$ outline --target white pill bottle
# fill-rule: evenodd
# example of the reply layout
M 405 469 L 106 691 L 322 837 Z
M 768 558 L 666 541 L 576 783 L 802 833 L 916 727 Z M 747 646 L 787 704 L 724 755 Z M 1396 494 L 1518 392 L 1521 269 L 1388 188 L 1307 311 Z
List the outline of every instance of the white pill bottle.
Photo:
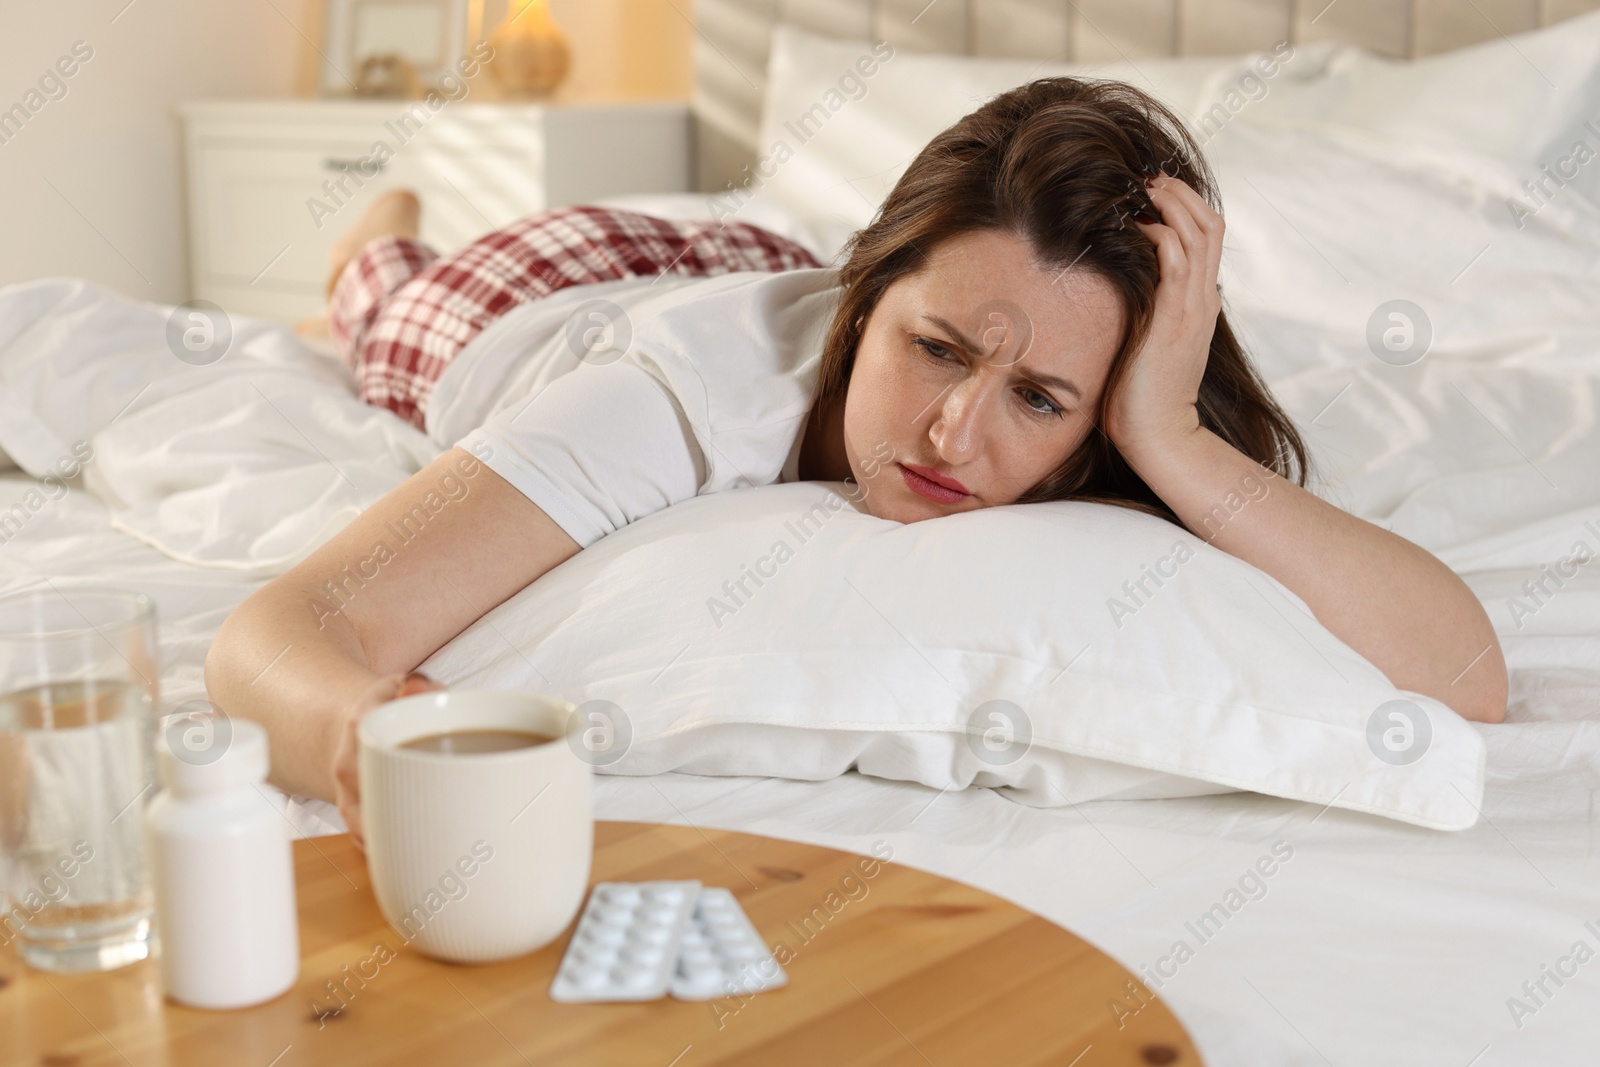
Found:
M 266 792 L 257 788 L 268 775 L 267 734 L 259 724 L 218 713 L 205 714 L 169 715 L 156 743 L 159 781 L 164 788 L 145 808 L 145 838 L 154 891 L 161 978 L 165 994 L 174 1001 L 202 1009 L 234 1009 L 261 1003 L 286 992 L 299 977 L 299 952 L 293 862 L 288 823 Z

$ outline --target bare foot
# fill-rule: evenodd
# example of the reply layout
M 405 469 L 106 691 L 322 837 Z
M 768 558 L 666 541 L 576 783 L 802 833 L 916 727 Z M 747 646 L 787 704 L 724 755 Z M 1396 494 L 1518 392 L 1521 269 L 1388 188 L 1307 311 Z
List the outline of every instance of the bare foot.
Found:
M 315 318 L 303 320 L 295 323 L 293 329 L 296 335 L 304 341 L 307 347 L 332 359 L 343 362 L 343 355 L 332 339 L 328 316 L 324 315 Z
M 339 238 L 329 250 L 330 271 L 325 289 L 325 296 L 330 296 L 343 270 L 368 242 L 381 236 L 396 235 L 415 238 L 419 232 L 420 204 L 415 194 L 405 189 L 395 189 L 380 194 L 353 227 Z
M 325 338 L 331 336 L 330 323 L 327 314 L 299 321 L 293 324 L 293 331 L 302 338 Z

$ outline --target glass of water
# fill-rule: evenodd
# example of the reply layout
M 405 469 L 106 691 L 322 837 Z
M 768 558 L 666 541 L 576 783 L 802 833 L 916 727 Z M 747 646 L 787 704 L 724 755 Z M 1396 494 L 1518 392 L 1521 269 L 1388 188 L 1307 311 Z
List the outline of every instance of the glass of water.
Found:
M 153 751 L 159 671 L 154 603 L 144 594 L 106 588 L 49 587 L 0 598 L 0 906 L 0 944 L 10 943 L 31 966 L 50 971 L 104 971 L 146 958 L 150 951 L 151 888 L 143 848 L 142 811 L 154 785 Z

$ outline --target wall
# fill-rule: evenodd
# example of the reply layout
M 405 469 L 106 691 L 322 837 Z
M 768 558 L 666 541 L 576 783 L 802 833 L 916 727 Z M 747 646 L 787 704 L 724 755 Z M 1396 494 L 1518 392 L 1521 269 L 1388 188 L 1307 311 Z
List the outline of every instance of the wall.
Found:
M 279 10 L 295 16 L 298 0 L 215 0 L 182 4 L 166 0 L 57 0 L 0 0 L 0 111 L 22 101 L 80 39 L 93 54 L 39 110 L 0 146 L 0 285 L 49 276 L 80 276 L 142 299 L 176 303 L 186 298 L 186 231 L 180 131 L 173 104 L 192 97 L 289 94 L 300 37 Z
M 572 47 L 572 67 L 553 99 L 558 102 L 569 100 L 689 99 L 693 86 L 693 0 L 543 0 Z M 321 73 L 323 37 L 317 26 L 325 0 L 306 0 L 306 39 L 300 55 L 299 95 L 313 95 Z M 482 36 L 489 37 L 508 14 L 509 0 L 482 0 Z M 474 90 L 477 100 L 495 100 L 503 97 L 490 78 Z
M 693 4 L 688 0 L 552 0 L 551 15 L 568 35 L 573 47 L 574 63 L 562 93 L 584 98 L 654 98 L 689 99 L 692 89 Z
M 45 103 L 0 150 L 0 286 L 52 275 L 82 277 L 142 299 L 174 303 L 188 298 L 185 196 L 180 128 L 172 107 L 181 100 L 216 97 L 283 97 L 296 95 L 308 39 L 320 39 L 321 0 L 44 0 L 0 0 L 0 112 L 23 100 L 81 39 L 93 54 Z M 561 99 L 688 98 L 691 86 L 692 5 L 688 0 L 555 0 L 551 11 L 571 39 L 575 60 Z M 491 29 L 504 14 L 504 0 L 488 0 L 485 25 Z

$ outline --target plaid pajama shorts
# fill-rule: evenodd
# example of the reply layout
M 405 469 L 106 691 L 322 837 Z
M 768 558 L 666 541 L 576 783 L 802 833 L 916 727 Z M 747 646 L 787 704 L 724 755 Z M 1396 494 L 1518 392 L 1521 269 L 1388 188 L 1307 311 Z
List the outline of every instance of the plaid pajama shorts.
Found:
M 682 276 L 711 276 L 738 271 L 778 272 L 823 265 L 808 251 L 792 241 L 749 224 L 665 220 L 641 214 L 592 206 L 571 206 L 538 213 L 486 235 L 444 257 L 417 240 L 391 235 L 368 242 L 343 270 L 330 297 L 328 311 L 330 334 L 341 356 L 355 372 L 363 401 L 389 409 L 422 430 L 428 397 L 450 360 L 488 324 L 514 307 L 570 286 L 667 273 Z

